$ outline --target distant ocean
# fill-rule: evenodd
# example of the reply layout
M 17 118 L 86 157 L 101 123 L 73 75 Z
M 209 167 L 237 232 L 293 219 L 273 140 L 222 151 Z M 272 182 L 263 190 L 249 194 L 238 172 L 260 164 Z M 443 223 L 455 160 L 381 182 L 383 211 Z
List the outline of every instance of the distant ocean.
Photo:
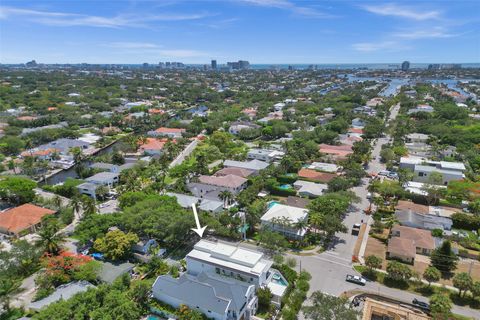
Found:
M 400 66 L 400 64 L 390 63 L 372 63 L 370 64 L 251 64 L 249 68 L 258 70 L 275 68 L 282 69 L 288 69 L 290 66 L 294 69 L 306 69 L 313 66 L 319 69 L 369 69 L 373 70 L 378 69 L 384 70 L 385 69 L 398 69 Z M 430 63 L 411 63 L 410 68 L 416 69 L 414 68 L 426 69 Z M 462 68 L 480 68 L 480 63 L 461 63 Z

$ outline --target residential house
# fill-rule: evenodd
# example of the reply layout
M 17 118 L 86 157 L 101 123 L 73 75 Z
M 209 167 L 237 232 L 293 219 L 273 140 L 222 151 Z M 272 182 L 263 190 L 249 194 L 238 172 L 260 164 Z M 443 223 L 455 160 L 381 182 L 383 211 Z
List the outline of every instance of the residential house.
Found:
M 239 133 L 240 131 L 245 130 L 252 130 L 261 128 L 261 126 L 249 122 L 243 121 L 236 121 L 238 122 L 233 122 L 230 126 L 228 132 L 234 135 L 240 134 Z
M 409 109 L 407 113 L 410 115 L 411 114 L 417 113 L 420 112 L 428 113 L 432 113 L 434 112 L 434 108 L 432 106 L 424 104 L 425 105 L 419 105 L 415 108 Z
M 255 173 L 253 170 L 235 167 L 226 167 L 228 168 L 223 168 L 217 171 L 214 175 L 215 176 L 222 176 L 233 175 L 245 178 L 247 178 Z
M 185 273 L 178 278 L 174 278 L 169 275 L 164 275 L 157 278 L 152 288 L 152 295 L 156 299 L 172 306 L 178 308 L 182 305 L 187 305 L 190 309 L 199 311 L 210 319 L 219 320 L 231 320 L 250 319 L 255 313 L 258 306 L 258 300 L 255 294 L 255 286 L 247 283 L 238 282 L 232 279 L 224 278 L 218 275 L 202 273 L 197 276 Z
M 31 303 L 28 305 L 27 309 L 34 311 L 39 311 L 43 308 L 55 302 L 62 300 L 67 300 L 79 293 L 85 292 L 90 288 L 95 288 L 95 286 L 90 283 L 86 281 L 78 281 L 76 282 L 72 282 L 58 286 L 51 294 L 44 298 Z
M 186 131 L 186 129 L 180 128 L 174 128 L 160 127 L 153 131 L 150 131 L 146 134 L 153 137 L 168 137 L 173 139 L 176 138 L 181 138 L 182 136 Z
M 296 190 L 298 195 L 303 197 L 314 198 L 319 196 L 323 194 L 326 189 L 327 191 L 328 187 L 326 184 L 320 184 L 308 181 L 296 180 L 293 185 Z
M 354 128 L 358 128 L 361 129 L 365 127 L 366 124 L 365 121 L 359 118 L 356 118 L 352 120 L 352 124 L 350 125 Z
M 288 196 L 284 203 L 285 204 L 288 206 L 296 207 L 306 209 L 309 204 L 311 201 L 310 199 L 294 196 Z
M 280 102 L 275 104 L 274 105 L 273 107 L 275 111 L 279 111 L 283 110 L 283 109 L 286 105 L 286 103 Z
M 15 236 L 26 233 L 36 232 L 42 223 L 42 218 L 48 215 L 55 214 L 55 211 L 28 203 L 9 209 L 0 212 L 0 233 Z
M 268 163 L 261 161 L 257 160 L 243 161 L 225 160 L 223 164 L 224 168 L 240 168 L 250 170 L 254 172 L 254 174 L 257 174 L 262 170 L 268 167 L 269 165 Z
M 48 125 L 39 127 L 27 128 L 23 128 L 21 134 L 19 135 L 23 136 L 39 131 L 47 129 L 61 129 L 69 126 L 67 122 L 58 122 L 60 123 Z
M 307 169 L 319 171 L 331 173 L 336 173 L 340 171 L 341 167 L 337 166 L 336 164 L 330 163 L 317 162 L 313 162 L 306 167 Z
M 79 148 L 83 151 L 84 151 L 90 148 L 90 143 L 83 141 L 74 139 L 62 138 L 61 138 L 43 145 L 41 145 L 34 149 L 35 150 L 53 150 L 51 149 L 57 150 L 58 153 L 62 155 L 68 155 L 70 152 L 72 148 Z
M 119 174 L 114 172 L 101 172 L 85 179 L 86 181 L 97 185 L 101 185 L 110 187 L 110 188 L 117 184 L 119 180 Z
M 272 303 L 278 307 L 286 290 L 288 283 L 280 272 L 271 268 L 273 261 L 266 259 L 263 253 L 226 242 L 216 241 L 200 240 L 186 256 L 187 272 L 181 275 L 178 279 L 174 279 L 170 276 L 166 275 L 158 277 L 152 288 L 152 297 L 176 307 L 183 303 L 194 310 L 198 310 L 208 317 L 217 320 L 250 320 L 257 310 L 258 300 L 255 294 L 256 289 L 262 287 L 268 287 L 273 294 Z
M 322 172 L 305 168 L 303 168 L 298 171 L 298 177 L 301 179 L 318 182 L 327 183 L 336 177 L 337 177 L 337 175 L 332 173 Z
M 233 194 L 237 194 L 241 191 L 246 188 L 248 180 L 239 176 L 234 175 L 230 174 L 223 176 L 213 176 L 201 175 L 199 178 L 199 182 L 203 184 L 214 186 L 230 191 Z
M 189 195 L 174 193 L 167 193 L 167 195 L 176 198 L 178 204 L 182 207 L 186 209 L 191 209 L 193 204 L 195 204 L 199 210 L 207 212 L 215 213 L 216 214 L 222 212 L 224 207 L 224 201 L 219 201 L 201 198 Z
M 395 209 L 395 215 L 401 225 L 416 228 L 431 230 L 436 229 L 447 230 L 451 230 L 453 223 L 448 214 L 443 215 L 443 209 L 440 207 L 431 207 L 419 204 L 416 204 L 410 201 L 400 200 Z
M 89 196 L 95 199 L 96 197 L 96 190 L 99 186 L 99 185 L 92 183 L 88 182 L 84 182 L 76 186 L 77 189 L 80 194 Z
M 418 157 L 401 157 L 399 168 L 408 168 L 413 170 L 414 174 L 413 181 L 420 182 L 429 182 L 429 177 L 432 172 L 438 172 L 442 177 L 442 184 L 447 185 L 449 181 L 456 180 L 463 180 L 465 177 L 464 172 L 466 169 L 463 163 L 459 162 L 433 161 Z
M 336 145 L 320 144 L 319 147 L 319 152 L 323 154 L 328 158 L 335 161 L 344 160 L 351 154 L 353 154 L 353 152 L 352 145 Z
M 250 149 L 247 154 L 247 159 L 254 160 L 252 159 L 268 162 L 280 161 L 285 155 L 285 152 L 276 150 L 262 149 Z
M 387 251 L 387 257 L 392 259 L 396 258 L 409 263 L 413 263 L 415 259 L 415 254 L 430 255 L 435 248 L 436 244 L 430 230 L 419 229 L 400 225 L 397 225 L 392 228 L 391 237 L 389 240 Z
M 306 233 L 307 229 L 303 227 L 299 228 L 295 226 L 298 223 L 304 221 L 308 218 L 308 210 L 306 209 L 280 204 L 273 204 L 261 218 L 261 223 L 263 227 L 267 227 L 273 231 L 278 232 L 284 235 L 289 238 L 296 239 L 302 239 Z
M 169 141 L 167 138 L 157 139 L 159 138 L 146 138 L 145 142 L 140 142 L 140 145 L 138 149 L 138 152 L 148 155 L 152 156 L 154 155 L 158 155 L 162 154 L 164 146 Z M 173 142 L 174 144 L 176 141 L 174 140 L 169 140 Z
M 413 133 L 406 136 L 405 141 L 405 146 L 407 149 L 409 154 L 412 155 L 422 157 L 427 157 L 431 156 L 431 152 L 432 148 L 427 142 L 430 136 L 423 134 L 417 133 Z

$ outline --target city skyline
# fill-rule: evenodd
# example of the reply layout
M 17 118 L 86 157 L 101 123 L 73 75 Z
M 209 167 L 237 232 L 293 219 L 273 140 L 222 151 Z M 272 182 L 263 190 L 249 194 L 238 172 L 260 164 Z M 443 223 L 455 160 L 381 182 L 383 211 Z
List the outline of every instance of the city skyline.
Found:
M 159 3 L 151 1 L 104 1 L 100 3 L 72 1 L 67 4 L 57 1 L 4 1 L 0 9 L 0 63 L 22 63 L 34 59 L 40 63 L 101 63 L 124 64 L 157 63 L 161 61 L 179 61 L 189 64 L 209 64 L 213 58 L 220 66 L 228 61 L 247 60 L 254 64 L 333 64 L 400 63 L 405 60 L 415 63 L 475 63 L 480 61 L 480 49 L 478 12 L 480 5 L 474 1 L 448 2 L 377 2 L 341 1 L 304 2 L 280 0 L 237 0 L 224 2 L 208 1 L 171 1 Z

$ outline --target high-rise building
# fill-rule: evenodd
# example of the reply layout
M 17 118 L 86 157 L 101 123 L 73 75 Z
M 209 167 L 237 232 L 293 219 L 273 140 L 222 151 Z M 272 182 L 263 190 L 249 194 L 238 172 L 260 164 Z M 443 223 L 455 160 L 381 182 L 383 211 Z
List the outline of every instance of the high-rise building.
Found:
M 404 61 L 401 66 L 401 70 L 404 71 L 408 71 L 410 67 L 410 62 L 408 61 Z
M 249 62 L 244 60 L 240 60 L 237 62 L 227 62 L 227 66 L 232 69 L 235 70 L 239 70 L 248 69 L 250 66 Z
M 216 70 L 217 68 L 217 61 L 215 60 L 211 60 L 211 69 Z

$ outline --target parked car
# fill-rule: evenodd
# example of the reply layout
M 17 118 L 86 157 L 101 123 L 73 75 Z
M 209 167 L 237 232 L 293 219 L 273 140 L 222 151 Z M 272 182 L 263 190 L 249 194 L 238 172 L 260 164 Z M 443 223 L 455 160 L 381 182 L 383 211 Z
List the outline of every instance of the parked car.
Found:
M 366 285 L 367 280 L 362 277 L 354 275 L 347 275 L 346 277 L 346 281 L 361 285 Z
M 359 223 L 355 223 L 352 228 L 352 235 L 358 235 L 361 227 L 361 224 Z
M 378 175 L 383 176 L 388 176 L 388 175 L 390 172 L 386 170 L 381 170 L 383 171 L 379 171 L 378 174 Z
M 412 302 L 413 305 L 415 305 L 420 308 L 424 310 L 429 311 L 430 309 L 430 307 L 428 303 L 417 300 L 419 299 L 414 298 Z

